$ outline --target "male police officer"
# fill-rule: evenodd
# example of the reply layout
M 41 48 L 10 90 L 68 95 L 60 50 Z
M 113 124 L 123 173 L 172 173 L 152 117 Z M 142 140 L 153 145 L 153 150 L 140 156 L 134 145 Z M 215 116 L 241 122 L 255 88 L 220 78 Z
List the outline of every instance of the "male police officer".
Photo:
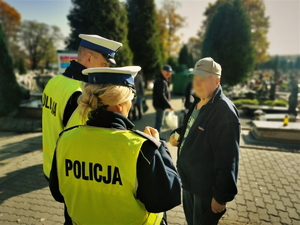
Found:
M 43 167 L 45 176 L 49 178 L 55 144 L 60 132 L 61 132 L 66 128 L 76 125 L 82 124 L 81 120 L 76 110 L 77 104 L 77 99 L 81 92 L 82 82 L 87 82 L 87 77 L 82 74 L 83 69 L 97 67 L 108 67 L 110 62 L 111 63 L 115 64 L 114 56 L 116 52 L 122 45 L 121 43 L 106 39 L 97 35 L 88 35 L 80 34 L 79 37 L 82 38 L 78 52 L 78 61 L 71 61 L 70 65 L 62 75 L 59 75 L 49 81 L 44 90 L 42 98 L 43 112 L 43 116 L 42 120 L 43 126 L 43 159 L 44 157 Z
M 62 75 L 59 75 L 51 79 L 46 86 L 43 93 L 42 98 L 43 111 L 42 112 L 43 152 L 43 169 L 46 179 L 49 179 L 53 156 L 56 144 L 56 141 L 60 133 L 66 128 L 77 125 L 82 124 L 82 122 L 76 109 L 77 107 L 77 99 L 81 92 L 82 82 L 87 82 L 87 77 L 81 74 L 83 69 L 97 67 L 108 67 L 110 62 L 111 63 L 115 64 L 114 56 L 117 51 L 122 47 L 121 43 L 110 40 L 97 35 L 89 35 L 81 34 L 78 36 L 82 39 L 78 51 L 78 61 L 71 61 L 70 65 Z M 66 224 L 72 224 L 67 214 L 66 209 L 65 212 Z

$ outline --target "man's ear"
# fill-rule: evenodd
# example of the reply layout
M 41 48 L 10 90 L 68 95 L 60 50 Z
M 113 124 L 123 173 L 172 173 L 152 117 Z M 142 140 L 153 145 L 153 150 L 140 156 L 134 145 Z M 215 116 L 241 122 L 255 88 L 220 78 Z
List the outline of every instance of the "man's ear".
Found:
M 92 54 L 91 53 L 87 53 L 85 56 L 85 60 L 87 64 L 90 64 L 91 62 Z

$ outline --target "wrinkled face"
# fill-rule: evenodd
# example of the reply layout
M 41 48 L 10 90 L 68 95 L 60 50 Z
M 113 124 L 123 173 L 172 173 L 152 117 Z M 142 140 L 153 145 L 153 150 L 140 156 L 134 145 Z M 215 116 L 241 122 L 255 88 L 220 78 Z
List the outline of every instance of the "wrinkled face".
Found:
M 162 70 L 162 74 L 164 78 L 168 81 L 171 77 L 172 76 L 172 72 L 169 72 L 165 70 Z
M 193 83 L 193 88 L 196 95 L 198 97 L 201 99 L 205 99 L 211 95 L 215 90 L 218 86 L 220 82 L 220 78 L 219 78 L 215 75 L 211 75 L 207 77 L 202 77 L 195 75 L 194 74 Z

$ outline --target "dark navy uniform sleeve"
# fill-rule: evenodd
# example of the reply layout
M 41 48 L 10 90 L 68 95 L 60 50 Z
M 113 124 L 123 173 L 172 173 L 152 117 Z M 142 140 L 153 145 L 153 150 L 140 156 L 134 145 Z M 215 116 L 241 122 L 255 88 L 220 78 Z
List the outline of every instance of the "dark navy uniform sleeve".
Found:
M 166 145 L 164 140 L 158 149 L 151 141 L 146 141 L 143 145 L 140 152 L 137 163 L 137 178 L 138 180 L 137 197 L 145 206 L 148 212 L 152 212 L 155 213 L 167 211 L 171 209 L 176 206 L 181 204 L 181 184 L 179 176 L 174 166 Z
M 237 192 L 237 186 L 236 186 L 238 174 L 239 152 L 240 126 L 240 124 L 236 122 L 230 122 L 224 124 L 216 129 L 215 130 L 211 138 L 211 143 L 213 147 L 214 151 L 214 170 L 216 175 L 216 179 L 213 188 L 213 196 L 217 202 L 221 203 L 225 203 L 233 200 Z
M 74 111 L 75 111 L 78 105 L 77 101 L 79 96 L 80 96 L 82 92 L 78 91 L 76 93 L 75 91 L 69 99 L 66 105 L 63 116 L 63 125 L 65 128 L 67 124 Z
M 56 152 L 55 150 L 53 159 L 52 164 L 52 166 L 50 174 L 49 187 L 52 195 L 56 201 L 64 203 L 64 198 L 61 193 L 59 189 L 58 177 L 57 172 L 57 165 L 56 156 Z

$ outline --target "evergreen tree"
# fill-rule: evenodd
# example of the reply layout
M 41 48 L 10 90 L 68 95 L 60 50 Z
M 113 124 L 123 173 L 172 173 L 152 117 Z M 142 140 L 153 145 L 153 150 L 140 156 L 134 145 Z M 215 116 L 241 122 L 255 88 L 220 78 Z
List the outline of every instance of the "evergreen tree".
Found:
M 190 58 L 188 48 L 186 44 L 184 45 L 183 45 L 179 53 L 178 60 L 178 64 L 181 65 L 186 65 L 188 68 L 190 65 Z
M 243 0 L 241 1 L 246 13 L 249 17 L 251 26 L 252 34 L 252 43 L 254 47 L 255 55 L 256 59 L 256 63 L 261 63 L 265 62 L 269 60 L 269 56 L 267 52 L 269 45 L 268 39 L 267 38 L 267 34 L 269 26 L 269 17 L 265 15 L 265 7 L 264 0 Z M 205 34 L 204 32 L 216 11 L 219 6 L 225 2 L 232 2 L 235 0 L 218 0 L 213 3 L 209 3 L 209 4 L 204 13 L 206 18 L 203 22 L 201 29 L 198 34 L 201 40 Z
M 186 43 L 185 45 L 183 45 L 179 53 L 178 59 L 179 69 L 181 71 L 194 67 L 194 63 L 193 54 L 189 51 L 188 46 Z
M 18 64 L 18 71 L 20 75 L 26 74 L 27 72 L 27 70 L 25 62 L 23 58 L 19 58 L 18 62 L 17 60 Z
M 295 63 L 294 68 L 300 70 L 300 56 L 297 56 L 296 62 Z
M 177 70 L 176 69 L 178 66 L 178 59 L 173 56 L 170 56 L 168 59 L 166 64 L 167 64 L 171 66 L 173 70 Z
M 147 84 L 147 81 L 159 74 L 162 66 L 162 62 L 161 58 L 162 54 L 160 49 L 161 45 L 159 37 L 159 33 L 157 21 L 157 17 L 154 0 L 128 0 L 127 4 L 129 23 L 129 34 L 128 36 L 130 47 L 134 54 L 134 64 L 141 66 L 143 69 L 145 84 Z
M 253 71 L 255 63 L 254 49 L 252 44 L 251 33 L 251 28 L 249 19 L 245 12 L 241 0 L 235 0 L 232 2 L 223 2 L 218 8 L 207 27 L 202 47 L 202 57 L 211 57 L 222 66 L 222 83 L 232 85 L 245 81 Z
M 18 106 L 20 102 L 20 95 L 21 97 L 20 89 L 15 77 L 13 70 L 13 64 L 10 54 L 9 56 L 6 40 L 1 24 L 0 25 L 0 50 L 1 48 L 0 55 L 0 110 L 0 116 L 5 116 L 14 111 L 17 110 Z
M 117 0 L 98 0 L 88 1 L 76 0 L 72 0 L 73 6 L 70 11 L 69 15 L 67 17 L 69 21 L 71 28 L 71 33 L 69 37 L 66 42 L 68 50 L 77 50 L 79 46 L 81 39 L 77 36 L 80 34 L 95 34 L 116 41 L 120 42 L 124 45 L 117 53 L 115 57 L 118 66 L 127 66 L 132 64 L 132 53 L 128 45 L 127 37 L 128 33 L 127 22 L 128 22 L 126 10 L 125 5 Z
M 189 53 L 189 63 L 188 68 L 193 68 L 195 63 L 194 62 L 193 54 L 191 53 Z

